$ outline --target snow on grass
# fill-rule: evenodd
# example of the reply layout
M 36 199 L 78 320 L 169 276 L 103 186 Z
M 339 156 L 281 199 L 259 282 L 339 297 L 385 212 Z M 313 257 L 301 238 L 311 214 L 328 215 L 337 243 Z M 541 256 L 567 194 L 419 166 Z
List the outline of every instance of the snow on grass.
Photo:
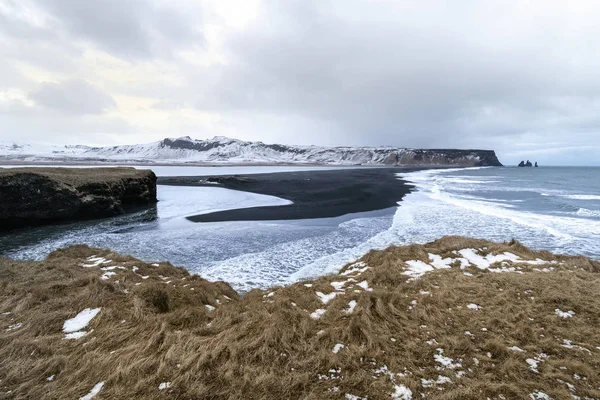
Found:
M 67 334 L 65 337 L 67 339 L 77 339 L 83 337 L 88 333 L 82 331 L 99 312 L 100 312 L 101 308 L 89 309 L 91 308 L 86 308 L 74 317 L 74 318 L 66 320 L 63 325 L 63 332 Z
M 363 273 L 370 268 L 368 266 L 366 263 L 362 262 L 357 262 L 349 266 L 347 270 L 343 272 L 342 271 L 341 275 L 352 275 L 354 274 L 359 275 Z
M 340 343 L 337 343 L 332 350 L 333 353 L 336 354 L 345 347 L 345 345 Z
M 460 255 L 461 255 L 466 259 L 472 264 L 481 269 L 487 269 L 493 264 L 498 262 L 507 261 L 518 262 L 522 261 L 519 256 L 509 252 L 507 252 L 497 255 L 488 254 L 487 256 L 483 256 L 479 255 L 475 249 L 463 249 L 458 251 Z
M 434 270 L 434 267 L 422 261 L 418 260 L 410 260 L 405 262 L 409 266 L 408 270 L 404 272 L 404 274 L 417 278 L 426 273 Z
M 316 292 L 317 297 L 319 297 L 320 301 L 325 305 L 329 303 L 332 300 L 338 295 L 341 293 L 337 292 L 333 292 L 329 294 L 325 294 L 321 292 Z
M 574 345 L 571 340 L 565 339 L 563 339 L 563 344 L 561 344 L 561 346 L 569 349 L 575 349 L 587 352 L 591 354 L 591 351 L 588 349 L 584 347 L 578 345 Z
M 214 311 L 215 309 L 215 307 L 211 305 L 205 305 L 205 308 L 209 311 Z
M 472 304 L 468 304 L 466 307 L 469 309 L 477 311 L 480 310 L 480 306 L 476 305 L 478 304 L 470 303 Z
M 548 358 L 548 355 L 544 353 L 540 353 L 534 358 L 530 358 L 526 359 L 526 362 L 529 366 L 531 371 L 536 372 L 534 373 L 539 373 L 538 366 L 539 368 L 539 363 L 541 363 L 544 359 Z
M 111 276 L 113 276 L 117 275 L 116 272 L 114 272 L 108 271 L 110 272 L 106 272 L 99 278 L 102 280 L 106 280 L 110 279 Z
M 353 300 L 348 303 L 348 308 L 343 311 L 347 314 L 352 314 L 354 311 L 357 304 L 357 301 L 355 300 Z
M 349 279 L 345 281 L 331 282 L 331 284 L 335 289 L 339 291 L 343 291 L 344 286 L 349 282 L 354 282 L 356 281 L 352 278 L 349 278 Z
M 559 317 L 564 319 L 573 317 L 575 314 L 575 312 L 571 310 L 565 312 L 557 308 L 556 310 L 555 308 L 555 314 Z
M 6 330 L 7 332 L 10 331 L 14 330 L 19 329 L 24 325 L 20 322 L 9 326 Z
M 439 385 L 452 382 L 450 378 L 443 376 L 439 375 L 437 379 L 437 380 L 430 379 L 426 379 L 422 378 L 421 380 L 421 384 L 424 388 L 428 388 L 432 387 L 437 384 L 438 385 Z
M 539 361 L 535 359 L 529 358 L 525 360 L 529 366 L 530 370 L 531 370 L 536 373 L 539 373 L 538 369 Z
M 437 269 L 451 268 L 451 264 L 455 262 L 455 259 L 451 258 L 447 258 L 443 259 L 442 258 L 441 256 L 435 254 L 429 253 L 428 255 L 430 259 L 431 262 L 430 262 L 433 267 Z
M 171 382 L 164 382 L 160 384 L 159 383 L 158 389 L 161 390 L 167 389 L 171 387 Z
M 403 385 L 394 385 L 394 391 L 391 396 L 392 400 L 412 400 L 412 392 L 410 389 Z
M 152 263 L 151 266 L 158 267 L 159 267 L 159 264 L 157 263 Z
M 318 309 L 311 313 L 310 316 L 311 318 L 317 320 L 315 319 L 319 319 L 325 314 L 326 310 L 324 309 Z
M 76 332 L 65 334 L 65 339 L 79 339 L 87 335 L 90 332 L 82 331 L 78 331 Z
M 52 375 L 46 378 L 46 380 L 50 382 L 54 380 L 55 376 L 56 375 Z
M 369 285 L 367 281 L 366 280 L 357 284 L 357 286 L 361 287 L 363 290 L 368 291 L 372 291 L 373 289 L 369 287 Z
M 529 395 L 530 399 L 537 400 L 552 400 L 552 398 L 545 393 L 540 391 L 537 391 Z
M 345 394 L 345 399 L 348 400 L 367 400 L 366 396 L 365 398 L 361 397 L 355 395 L 349 394 Z
M 85 268 L 89 268 L 96 267 L 102 264 L 106 264 L 112 262 L 111 260 L 108 260 L 102 257 L 97 257 L 91 256 L 86 259 L 87 263 L 84 263 L 80 265 Z
M 88 394 L 80 398 L 80 400 L 90 400 L 92 399 L 100 392 L 104 385 L 104 382 L 100 382 L 94 386 Z
M 462 367 L 462 363 L 454 363 L 454 360 L 451 358 L 443 355 L 444 351 L 442 348 L 437 348 L 436 350 L 438 354 L 434 354 L 434 360 L 443 366 L 443 367 L 453 369 Z
M 509 350 L 517 352 L 522 352 L 522 353 L 526 352 L 526 351 L 522 349 L 517 346 L 512 346 L 507 348 L 509 349 Z

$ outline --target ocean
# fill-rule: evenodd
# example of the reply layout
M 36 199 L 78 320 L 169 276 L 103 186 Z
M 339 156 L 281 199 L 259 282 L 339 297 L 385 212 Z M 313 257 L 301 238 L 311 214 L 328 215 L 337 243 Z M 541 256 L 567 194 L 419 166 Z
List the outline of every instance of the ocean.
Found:
M 228 281 L 236 290 L 245 291 L 255 287 L 266 288 L 333 272 L 372 249 L 381 249 L 389 246 L 432 241 L 444 235 L 460 235 L 502 241 L 516 239 L 535 249 L 546 249 L 557 253 L 580 254 L 599 259 L 600 253 L 600 168 L 543 167 L 539 168 L 498 168 L 494 167 L 419 171 L 411 173 L 399 172 L 398 176 L 415 184 L 416 190 L 405 197 L 398 207 L 334 218 L 288 221 L 226 222 L 194 224 L 186 220 L 185 216 L 218 210 L 263 205 L 284 205 L 287 200 L 269 196 L 209 187 L 158 187 L 159 204 L 150 210 L 106 220 L 42 227 L 9 233 L 0 237 L 0 254 L 17 259 L 41 259 L 54 249 L 80 243 L 114 250 L 149 262 L 165 260 L 199 274 L 208 279 Z M 165 176 L 235 173 L 228 167 L 157 167 L 155 173 Z M 279 171 L 278 167 L 246 167 L 243 173 Z M 284 167 L 287 172 L 293 168 L 303 171 L 303 167 Z

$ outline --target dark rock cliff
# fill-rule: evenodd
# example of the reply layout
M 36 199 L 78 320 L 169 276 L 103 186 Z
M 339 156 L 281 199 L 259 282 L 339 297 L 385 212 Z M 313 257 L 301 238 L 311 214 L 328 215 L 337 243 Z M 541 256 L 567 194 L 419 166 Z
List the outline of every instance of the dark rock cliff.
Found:
M 0 169 L 0 231 L 61 221 L 91 219 L 115 216 L 156 202 L 156 176 L 151 170 L 137 170 L 133 168 L 16 168 L 14 169 Z

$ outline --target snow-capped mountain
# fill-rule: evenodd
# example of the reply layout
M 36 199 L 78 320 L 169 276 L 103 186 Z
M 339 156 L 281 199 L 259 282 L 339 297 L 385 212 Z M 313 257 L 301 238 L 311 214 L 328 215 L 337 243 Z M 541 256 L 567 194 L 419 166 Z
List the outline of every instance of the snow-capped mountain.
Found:
M 0 143 L 0 161 L 39 162 L 43 161 L 60 162 L 152 163 L 247 164 L 318 164 L 341 165 L 401 165 L 472 166 L 501 166 L 493 150 L 420 149 L 384 147 L 341 147 L 295 146 L 243 141 L 224 137 L 216 137 L 206 140 L 197 140 L 187 137 L 167 138 L 160 141 L 146 144 L 99 147 L 76 145 L 56 146 L 4 143 Z

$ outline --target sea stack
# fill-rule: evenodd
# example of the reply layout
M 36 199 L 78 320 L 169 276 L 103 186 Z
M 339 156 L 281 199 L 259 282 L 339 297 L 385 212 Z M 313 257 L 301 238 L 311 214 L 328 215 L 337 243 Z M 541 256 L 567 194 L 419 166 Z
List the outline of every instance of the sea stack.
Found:
M 0 170 L 0 231 L 64 221 L 82 220 L 109 217 L 156 203 L 156 175 L 151 171 L 128 168 L 14 168 Z

